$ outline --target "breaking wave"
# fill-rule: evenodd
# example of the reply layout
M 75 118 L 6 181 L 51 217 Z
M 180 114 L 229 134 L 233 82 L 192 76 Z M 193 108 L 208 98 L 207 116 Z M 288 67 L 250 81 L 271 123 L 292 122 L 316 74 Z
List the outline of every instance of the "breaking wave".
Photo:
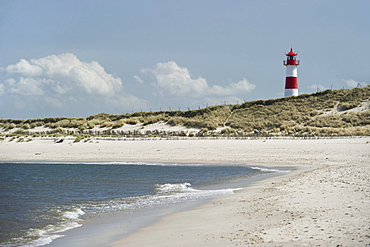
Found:
M 82 221 L 80 217 L 86 213 L 80 208 L 71 208 L 69 209 L 64 209 L 63 211 L 59 209 L 54 209 L 50 210 L 50 217 L 54 217 L 60 219 L 54 224 L 49 224 L 43 227 L 38 229 L 34 228 L 29 228 L 23 237 L 14 238 L 7 242 L 1 244 L 1 246 L 11 247 L 16 246 L 33 247 L 37 246 L 41 246 L 49 244 L 54 240 L 58 238 L 65 236 L 60 234 L 68 230 L 82 226 Z
M 258 170 L 262 172 L 271 173 L 288 173 L 291 171 L 289 170 L 275 169 L 271 168 L 259 167 L 250 167 L 251 169 Z

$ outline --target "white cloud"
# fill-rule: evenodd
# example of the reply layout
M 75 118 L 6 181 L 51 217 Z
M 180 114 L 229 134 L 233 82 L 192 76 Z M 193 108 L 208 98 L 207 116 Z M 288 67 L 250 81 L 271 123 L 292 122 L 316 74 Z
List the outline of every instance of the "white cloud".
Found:
M 82 93 L 106 95 L 113 95 L 118 91 L 122 90 L 122 82 L 120 78 L 106 72 L 104 68 L 98 63 L 94 61 L 90 63 L 80 61 L 74 54 L 67 53 L 59 55 L 51 55 L 43 58 L 26 60 L 22 59 L 16 64 L 7 66 L 5 70 L 13 79 L 12 83 L 8 83 L 10 92 L 16 92 L 20 94 L 31 95 L 31 94 L 38 95 L 48 92 L 53 94 Z M 14 79 L 15 76 L 19 76 L 18 80 Z
M 5 92 L 5 85 L 0 83 L 0 95 L 4 94 Z
M 352 88 L 354 88 L 358 86 L 359 84 L 362 87 L 364 87 L 368 85 L 366 82 L 358 82 L 352 79 L 346 79 L 348 80 L 343 80 L 346 84 L 348 86 Z
M 4 94 L 3 102 L 6 98 L 10 105 L 18 112 L 32 112 L 32 116 L 65 115 L 70 115 L 79 116 L 89 114 L 95 114 L 101 112 L 122 112 L 139 108 L 145 107 L 146 101 L 132 95 L 126 94 L 123 90 L 123 84 L 120 78 L 109 73 L 97 62 L 82 62 L 73 54 L 67 53 L 59 55 L 51 55 L 43 58 L 26 60 L 22 58 L 18 63 L 9 65 L 0 71 L 7 77 L 0 86 L 0 94 Z M 9 112 L 15 111 L 10 109 Z
M 178 96 L 182 96 L 191 95 L 196 97 L 202 95 L 208 86 L 205 78 L 199 77 L 195 79 L 191 78 L 191 76 L 187 68 L 182 68 L 178 66 L 175 62 L 171 61 L 166 63 L 157 63 L 153 69 L 142 69 L 142 72 L 148 74 L 152 75 L 156 80 L 152 85 L 158 89 L 164 94 L 168 93 L 172 95 Z
M 9 73 L 17 73 L 21 74 L 25 76 L 38 76 L 42 74 L 43 73 L 43 69 L 32 61 L 33 60 L 32 58 L 30 62 L 24 59 L 22 59 L 16 64 L 7 66 L 5 70 Z
M 206 79 L 200 76 L 197 78 L 193 78 L 187 68 L 178 66 L 174 61 L 163 63 L 158 63 L 151 69 L 142 69 L 141 71 L 152 76 L 156 79 L 152 84 L 163 96 L 168 95 L 183 97 L 190 97 L 197 98 L 211 95 L 222 96 L 233 95 L 250 92 L 255 88 L 255 85 L 248 82 L 248 80 L 244 78 L 240 81 L 236 83 L 231 83 L 225 86 L 217 85 L 209 86 Z
M 123 96 L 112 97 L 114 98 L 109 98 L 106 100 L 106 104 L 113 107 L 118 105 L 123 107 L 126 106 L 131 106 L 130 110 L 135 109 L 137 110 L 146 109 L 147 105 L 146 106 L 147 102 L 146 101 L 133 95 L 121 95 Z
M 135 81 L 141 84 L 145 83 L 144 82 L 139 76 L 135 75 L 132 77 L 136 80 Z
M 231 83 L 225 87 L 217 85 L 211 87 L 209 93 L 222 96 L 223 95 L 234 95 L 238 94 L 247 93 L 251 91 L 256 87 L 255 85 L 250 83 L 246 78 L 243 78 L 243 79 L 236 83 Z
M 16 93 L 24 95 L 43 95 L 44 93 L 41 86 L 42 82 L 44 78 L 41 80 L 36 80 L 33 78 L 28 78 L 20 77 L 18 82 L 17 83 L 15 79 L 11 78 L 5 81 L 9 84 L 7 85 L 12 85 L 9 90 L 9 92 L 14 93 Z

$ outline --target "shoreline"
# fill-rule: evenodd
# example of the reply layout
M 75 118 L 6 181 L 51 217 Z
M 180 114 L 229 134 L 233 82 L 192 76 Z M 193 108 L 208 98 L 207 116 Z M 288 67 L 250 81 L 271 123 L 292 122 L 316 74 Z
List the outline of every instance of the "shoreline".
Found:
M 233 195 L 217 198 L 195 208 L 168 215 L 128 236 L 108 246 L 265 246 L 340 245 L 349 246 L 370 244 L 370 231 L 368 227 L 370 202 L 370 186 L 368 180 L 370 173 L 370 137 L 361 138 L 290 140 L 269 139 L 265 140 L 176 140 L 115 142 L 109 141 L 99 141 L 99 143 L 69 143 L 55 144 L 51 141 L 40 140 L 22 143 L 0 142 L 0 161 L 17 160 L 29 160 L 100 161 L 104 160 L 115 161 L 136 161 L 196 163 L 245 163 L 249 165 L 262 165 L 268 167 L 297 167 L 294 172 L 256 182 Z M 41 151 L 41 155 L 34 154 Z
M 210 198 L 206 198 L 179 203 L 169 204 L 162 207 L 149 208 L 128 213 L 124 212 L 116 212 L 103 216 L 94 216 L 86 220 L 81 227 L 73 229 L 64 233 L 65 237 L 59 238 L 47 246 L 57 247 L 62 246 L 75 246 L 79 247 L 88 246 L 110 246 L 123 238 L 130 237 L 137 234 L 140 230 L 158 222 L 167 217 L 183 212 L 190 211 L 204 205 L 209 203 L 216 198 L 224 197 L 222 196 L 217 196 Z M 239 186 L 248 187 L 257 181 L 263 180 L 280 175 L 279 173 L 270 173 L 268 174 L 261 174 L 238 181 L 226 181 L 219 184 L 215 184 L 197 189 L 204 190 L 234 190 L 234 193 L 241 189 Z M 152 243 L 146 243 L 151 247 Z M 126 243 L 122 245 L 126 247 Z
M 137 231 L 123 236 L 119 239 L 107 245 L 111 247 L 119 247 L 128 246 L 132 247 L 147 246 L 159 247 L 164 246 L 213 246 L 217 247 L 228 246 L 245 246 L 239 241 L 235 242 L 235 237 L 239 236 L 240 232 L 248 231 L 245 229 L 236 229 L 240 223 L 239 214 L 231 213 L 235 208 L 235 206 L 246 198 L 254 198 L 257 196 L 253 191 L 263 188 L 266 184 L 272 183 L 288 176 L 292 173 L 281 174 L 249 182 L 248 186 L 242 188 L 242 191 L 235 191 L 235 194 L 213 198 L 196 206 L 170 214 L 160 218 L 159 220 L 141 228 Z M 248 243 L 252 245 L 257 243 Z

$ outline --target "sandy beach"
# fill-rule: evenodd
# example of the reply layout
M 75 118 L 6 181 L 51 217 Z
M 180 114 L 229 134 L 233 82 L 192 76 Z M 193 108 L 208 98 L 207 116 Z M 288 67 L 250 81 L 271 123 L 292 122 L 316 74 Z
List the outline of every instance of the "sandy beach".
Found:
M 359 137 L 357 138 L 323 139 L 266 139 L 246 140 L 216 139 L 172 140 L 93 140 L 85 143 L 76 143 L 67 139 L 62 143 L 56 143 L 51 139 L 38 139 L 28 142 L 11 142 L 7 139 L 0 142 L 0 160 L 95 161 L 135 161 L 168 162 L 235 163 L 273 167 L 283 166 L 292 168 L 290 173 L 256 182 L 232 195 L 215 198 L 208 203 L 192 209 L 169 215 L 111 244 L 115 247 L 122 246 L 370 246 L 370 137 Z

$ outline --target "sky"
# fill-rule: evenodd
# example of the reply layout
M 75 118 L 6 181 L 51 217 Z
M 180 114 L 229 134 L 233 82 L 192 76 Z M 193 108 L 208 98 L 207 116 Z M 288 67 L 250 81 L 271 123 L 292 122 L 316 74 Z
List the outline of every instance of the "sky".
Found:
M 298 55 L 299 94 L 313 93 L 319 90 L 349 88 L 370 85 L 370 2 L 366 0 L 347 1 L 337 0 L 190 0 L 183 1 L 171 0 L 0 0 L 0 118 L 25 119 L 51 117 L 85 117 L 100 113 L 120 114 L 141 111 L 180 110 L 196 109 L 219 104 L 238 104 L 248 101 L 283 97 L 286 71 L 283 62 L 291 47 Z

